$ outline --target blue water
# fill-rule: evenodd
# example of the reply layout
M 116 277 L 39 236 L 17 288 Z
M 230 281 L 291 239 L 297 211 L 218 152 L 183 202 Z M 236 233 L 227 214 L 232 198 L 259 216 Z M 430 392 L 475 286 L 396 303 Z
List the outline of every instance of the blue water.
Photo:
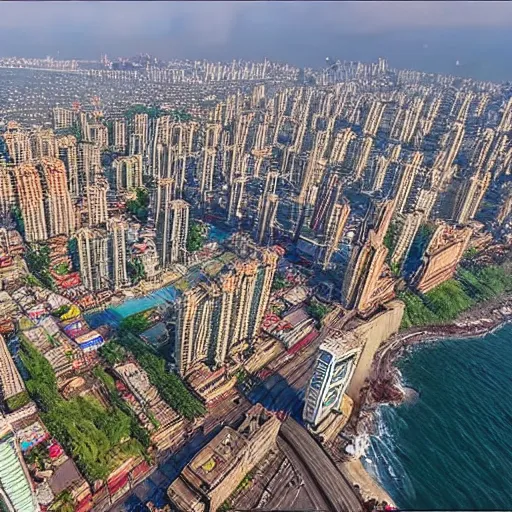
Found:
M 117 306 L 108 308 L 102 311 L 86 314 L 84 316 L 86 320 L 93 329 L 101 325 L 109 325 L 115 327 L 125 318 L 131 315 L 145 311 L 163 304 L 176 301 L 179 291 L 173 286 L 167 286 L 151 293 L 143 297 L 130 299 Z
M 378 433 L 372 438 L 368 454 L 371 463 L 363 461 L 368 469 L 375 472 L 378 480 L 402 509 L 459 510 L 512 510 L 512 415 L 510 408 L 512 393 L 512 325 L 484 337 L 467 340 L 446 340 L 415 348 L 399 365 L 406 383 L 420 393 L 416 401 L 396 407 L 384 406 L 379 410 Z

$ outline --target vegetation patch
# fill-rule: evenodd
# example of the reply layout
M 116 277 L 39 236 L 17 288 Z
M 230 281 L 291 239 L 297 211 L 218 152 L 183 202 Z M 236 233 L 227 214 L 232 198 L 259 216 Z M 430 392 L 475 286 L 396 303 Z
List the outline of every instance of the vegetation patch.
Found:
M 43 412 L 42 419 L 50 432 L 73 458 L 82 472 L 91 482 L 99 479 L 103 479 L 124 460 L 132 456 L 139 456 L 145 453 L 140 441 L 133 439 L 132 422 L 130 416 L 115 405 L 105 408 L 96 398 L 79 396 L 65 401 L 58 392 L 55 374 L 50 364 L 27 340 L 21 337 L 21 359 L 30 376 L 26 383 L 29 394 L 36 402 Z
M 148 215 L 149 201 L 150 203 L 149 192 L 144 188 L 138 188 L 136 191 L 136 198 L 131 200 L 127 201 L 126 205 L 127 211 L 136 217 L 140 222 L 144 223 L 147 221 Z
M 145 344 L 129 332 L 120 330 L 118 339 L 110 341 L 109 344 L 119 344 L 131 352 L 140 365 L 147 373 L 151 383 L 158 389 L 159 393 L 164 401 L 181 415 L 190 420 L 205 414 L 206 410 L 202 402 L 193 396 L 182 381 L 176 374 L 169 372 L 166 368 L 166 361 L 161 357 L 157 355 Z
M 201 224 L 197 222 L 191 222 L 189 228 L 187 240 L 187 251 L 191 252 L 195 252 L 201 250 L 204 244 L 205 238 L 204 230 Z
M 25 406 L 30 402 L 30 396 L 25 390 L 15 395 L 6 399 L 6 404 L 9 410 L 13 412 Z

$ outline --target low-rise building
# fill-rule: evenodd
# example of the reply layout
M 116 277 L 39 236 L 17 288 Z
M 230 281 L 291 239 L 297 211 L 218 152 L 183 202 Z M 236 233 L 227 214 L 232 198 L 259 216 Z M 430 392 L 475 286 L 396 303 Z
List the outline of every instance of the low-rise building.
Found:
M 173 504 L 180 510 L 187 512 L 217 511 L 222 504 L 233 492 L 243 479 L 262 459 L 275 445 L 280 426 L 280 421 L 260 404 L 256 404 L 247 413 L 245 420 L 237 430 L 230 427 L 224 427 L 220 433 L 202 449 L 184 469 L 179 477 L 168 488 L 168 496 Z

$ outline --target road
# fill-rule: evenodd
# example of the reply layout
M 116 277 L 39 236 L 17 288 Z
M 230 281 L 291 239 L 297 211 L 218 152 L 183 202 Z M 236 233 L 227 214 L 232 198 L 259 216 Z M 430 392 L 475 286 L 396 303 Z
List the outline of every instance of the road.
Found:
M 323 449 L 304 428 L 293 419 L 289 418 L 282 424 L 280 431 L 278 445 L 289 459 L 293 466 L 301 475 L 307 485 L 307 489 L 317 508 L 337 512 L 363 512 L 363 507 L 359 495 L 347 479 L 339 470 Z

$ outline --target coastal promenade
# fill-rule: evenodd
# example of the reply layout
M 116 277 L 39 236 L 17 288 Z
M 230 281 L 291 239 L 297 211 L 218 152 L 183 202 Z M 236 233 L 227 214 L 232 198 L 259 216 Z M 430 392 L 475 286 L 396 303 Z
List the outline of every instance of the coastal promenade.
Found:
M 322 448 L 304 428 L 293 419 L 289 418 L 282 424 L 279 435 L 278 446 L 289 459 L 292 464 L 308 484 L 308 491 L 312 488 L 311 497 L 318 509 L 322 510 L 326 509 L 335 512 L 363 512 L 363 506 L 355 489 L 340 471 Z

